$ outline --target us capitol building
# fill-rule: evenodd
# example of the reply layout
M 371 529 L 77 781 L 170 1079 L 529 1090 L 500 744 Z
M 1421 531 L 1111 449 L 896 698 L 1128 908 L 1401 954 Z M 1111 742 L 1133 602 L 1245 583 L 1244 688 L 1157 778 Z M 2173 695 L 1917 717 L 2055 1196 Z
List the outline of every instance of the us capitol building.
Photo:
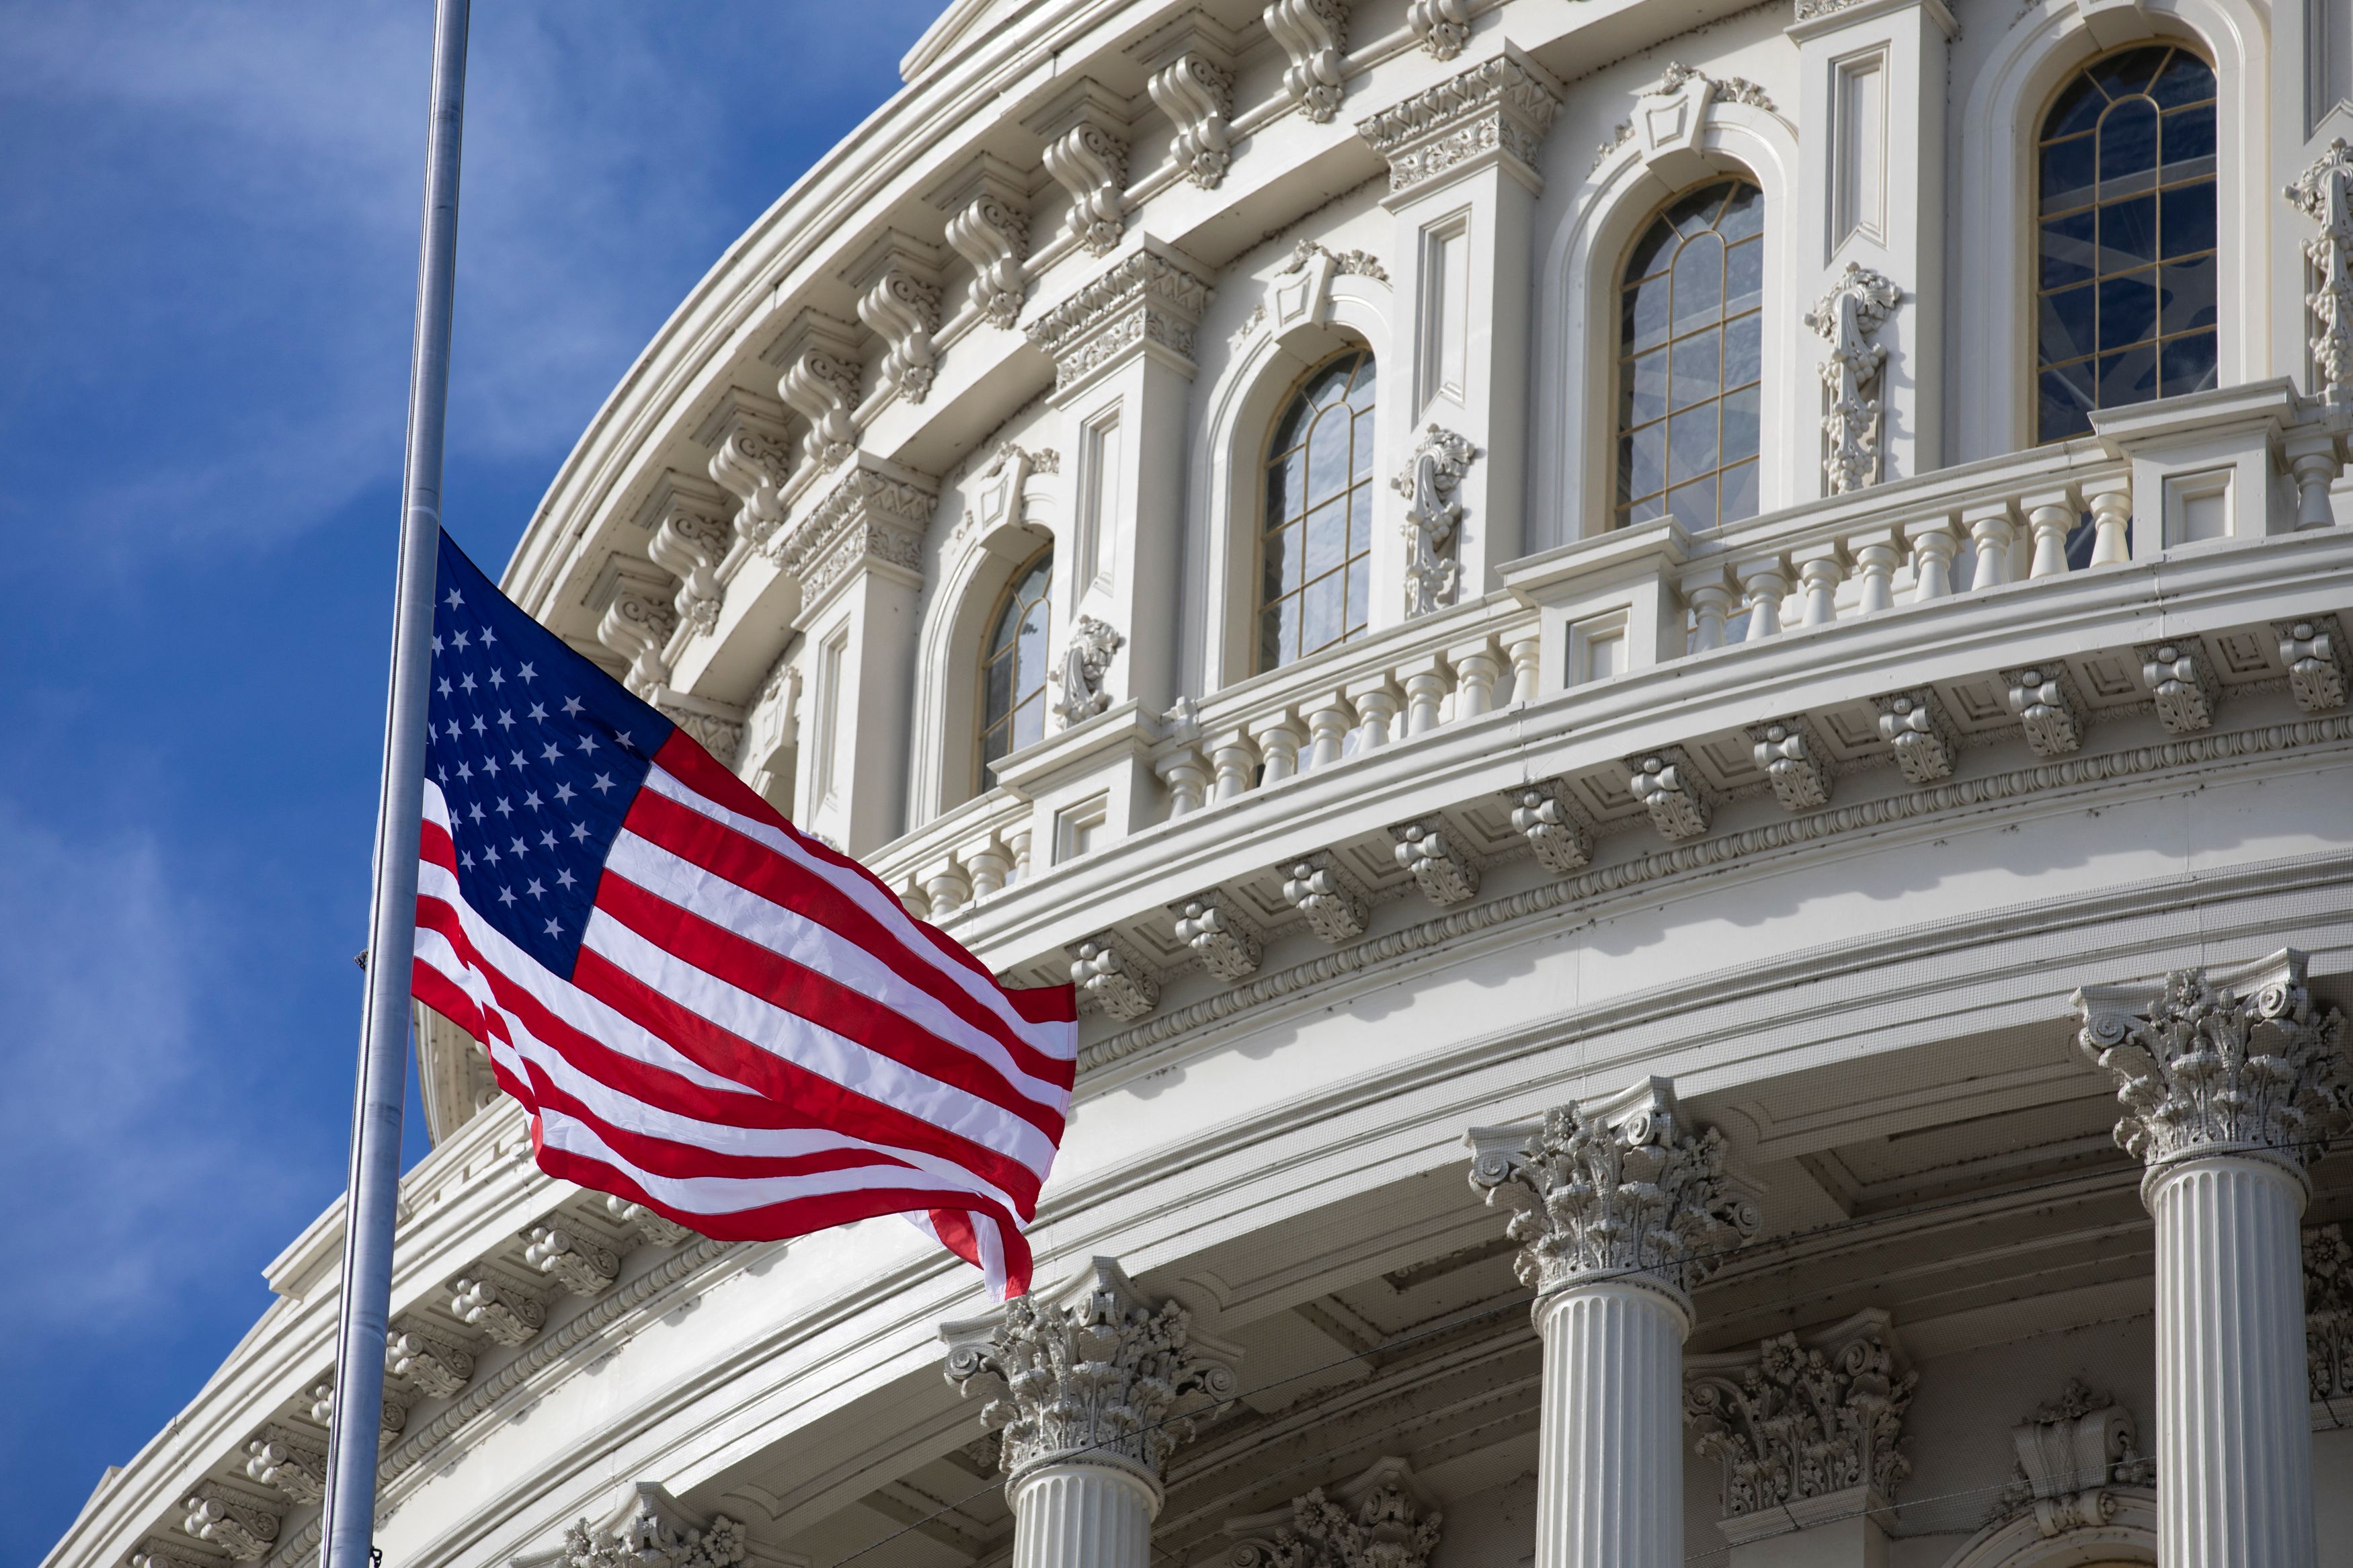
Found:
M 505 574 L 512 595 L 1010 979 L 1077 979 L 1084 1010 L 1075 1117 L 1036 1226 L 1039 1294 L 992 1310 L 975 1272 L 892 1217 L 779 1245 L 724 1244 L 536 1173 L 522 1117 L 452 1026 L 419 1020 L 429 1155 L 406 1177 L 380 1458 L 385 1568 L 2295 1568 L 2353 1561 L 2353 1160 L 2322 1158 L 2353 1131 L 2352 719 L 2353 19 L 2332 0 L 957 0 L 903 59 L 904 88 L 788 192 L 683 300 L 565 461 Z M 98 1488 L 51 1568 L 307 1568 L 315 1562 L 342 1220 L 338 1204 L 267 1266 L 275 1302 L 180 1416 Z

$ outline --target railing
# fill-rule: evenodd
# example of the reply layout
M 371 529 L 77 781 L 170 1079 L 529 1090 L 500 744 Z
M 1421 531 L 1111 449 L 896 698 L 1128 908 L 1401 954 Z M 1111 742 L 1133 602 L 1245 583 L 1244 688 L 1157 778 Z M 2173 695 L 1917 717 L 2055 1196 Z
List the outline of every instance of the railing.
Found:
M 2133 429 L 1939 470 L 1696 533 L 1669 520 L 1582 541 L 1506 565 L 1502 588 L 1475 602 L 1425 615 L 1130 725 L 1123 742 L 1102 748 L 1103 776 L 1145 763 L 1162 789 L 1123 829 L 1138 832 L 1524 700 L 1675 659 L 1710 656 L 1814 627 L 2098 570 L 2157 553 L 2175 537 L 2175 475 L 2204 483 L 2232 462 L 2240 487 L 2221 526 L 2223 535 L 2258 534 L 2331 521 L 2327 488 L 2343 467 L 2348 420 L 2328 416 L 2280 383 L 2189 396 L 2131 412 Z M 875 857 L 875 868 L 918 913 L 947 919 L 1022 880 L 1033 843 L 1052 844 L 1044 805 L 1001 787 L 906 837 Z M 1573 655 L 1594 626 L 1619 639 L 1608 659 L 1580 668 Z M 1101 838 L 1079 847 L 1055 844 L 1041 858 L 1065 861 L 1103 847 Z

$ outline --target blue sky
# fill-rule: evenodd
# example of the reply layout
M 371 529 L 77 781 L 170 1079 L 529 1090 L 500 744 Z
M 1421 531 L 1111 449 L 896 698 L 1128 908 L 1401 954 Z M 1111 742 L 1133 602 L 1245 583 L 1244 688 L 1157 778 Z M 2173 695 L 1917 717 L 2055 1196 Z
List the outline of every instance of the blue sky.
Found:
M 431 1 L 0 0 L 0 517 L 16 584 L 1 632 L 0 727 L 16 761 L 0 775 L 0 1492 L 15 1522 L 0 1561 L 37 1561 L 111 1463 L 125 1461 L 184 1405 L 268 1302 L 259 1270 L 342 1186 L 364 930 L 419 195 Z M 487 567 L 501 563 L 582 426 L 685 290 L 797 174 L 897 87 L 896 62 L 942 0 L 485 0 L 473 29 L 446 512 L 453 533 Z

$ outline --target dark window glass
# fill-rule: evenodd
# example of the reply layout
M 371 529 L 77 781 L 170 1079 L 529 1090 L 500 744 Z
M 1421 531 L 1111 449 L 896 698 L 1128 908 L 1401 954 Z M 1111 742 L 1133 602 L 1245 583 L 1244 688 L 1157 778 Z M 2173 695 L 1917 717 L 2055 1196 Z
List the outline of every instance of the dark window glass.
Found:
M 1264 671 L 1362 634 L 1368 624 L 1376 368 L 1371 354 L 1356 351 L 1334 360 L 1312 374 L 1278 423 L 1267 467 L 1267 501 L 1262 531 L 1257 666 Z
M 2092 64 L 2062 91 L 2044 121 L 2040 144 L 2036 439 L 2052 442 L 2089 432 L 2092 411 L 2212 386 L 2216 374 L 2215 76 L 2199 56 L 2169 45 L 2131 48 Z
M 1047 631 L 1050 610 L 1051 552 L 1050 549 L 1023 568 L 1008 589 L 992 621 L 983 652 L 982 689 L 981 789 L 991 787 L 987 765 L 1042 738 L 1047 707 Z
M 1757 508 L 1758 410 L 1760 402 L 1763 200 L 1757 186 L 1736 178 L 1693 191 L 1673 202 L 1635 245 L 1623 275 L 1615 520 L 1620 526 L 1673 514 L 1689 528 L 1710 528 L 1753 515 Z

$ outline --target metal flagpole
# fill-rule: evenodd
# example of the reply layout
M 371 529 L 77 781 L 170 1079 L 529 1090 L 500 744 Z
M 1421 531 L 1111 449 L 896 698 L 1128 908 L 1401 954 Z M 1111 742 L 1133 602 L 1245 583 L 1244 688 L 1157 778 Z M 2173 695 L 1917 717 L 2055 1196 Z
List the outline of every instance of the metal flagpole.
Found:
M 429 123 L 393 635 L 363 1020 L 353 1131 L 321 1568 L 370 1568 L 407 1049 L 425 747 L 453 293 L 463 92 L 470 0 L 437 0 Z

